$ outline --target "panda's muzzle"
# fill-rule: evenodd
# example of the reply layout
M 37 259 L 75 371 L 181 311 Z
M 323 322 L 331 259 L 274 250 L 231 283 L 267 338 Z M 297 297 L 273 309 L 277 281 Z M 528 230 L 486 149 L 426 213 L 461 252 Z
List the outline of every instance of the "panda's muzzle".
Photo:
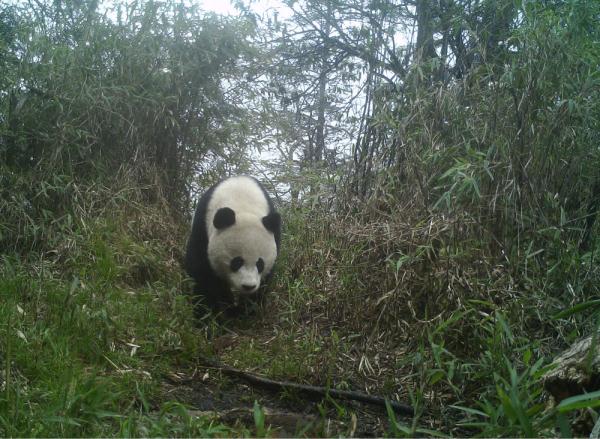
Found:
M 256 288 L 258 286 L 254 285 L 249 285 L 243 284 L 242 287 L 243 291 L 246 292 L 253 292 Z

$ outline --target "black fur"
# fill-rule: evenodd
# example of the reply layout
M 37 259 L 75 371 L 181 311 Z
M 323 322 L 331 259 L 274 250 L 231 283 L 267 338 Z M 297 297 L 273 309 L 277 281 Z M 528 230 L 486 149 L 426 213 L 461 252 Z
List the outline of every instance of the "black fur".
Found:
M 187 245 L 185 261 L 185 268 L 190 277 L 195 280 L 194 293 L 195 300 L 204 299 L 204 304 L 214 310 L 230 308 L 233 303 L 233 296 L 226 281 L 219 278 L 215 273 L 210 265 L 207 252 L 208 244 L 208 234 L 205 221 L 208 205 L 214 191 L 219 184 L 218 182 L 205 192 L 201 197 L 197 205 L 191 232 Z M 280 233 L 281 220 L 280 216 L 275 210 L 273 202 L 262 185 L 254 178 L 261 189 L 268 203 L 270 213 L 262 219 L 265 227 L 274 234 L 277 250 L 279 251 L 281 231 Z M 216 212 L 213 224 L 217 229 L 231 225 L 235 222 L 235 214 L 232 209 L 224 208 Z
M 266 216 L 262 218 L 262 222 L 266 229 L 270 231 L 275 234 L 280 230 L 281 222 L 281 218 L 278 212 L 271 212 Z
M 220 209 L 216 212 L 213 220 L 213 224 L 216 229 L 223 229 L 231 226 L 235 224 L 235 212 L 231 209 L 226 207 Z

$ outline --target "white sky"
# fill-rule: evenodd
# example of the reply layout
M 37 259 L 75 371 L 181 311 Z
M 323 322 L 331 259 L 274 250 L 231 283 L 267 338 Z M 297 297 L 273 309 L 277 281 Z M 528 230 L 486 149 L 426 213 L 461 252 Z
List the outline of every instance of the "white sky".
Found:
M 201 9 L 223 15 L 237 15 L 237 12 L 229 0 L 199 0 L 198 2 Z
M 279 0 L 242 0 L 245 5 L 250 4 L 250 9 L 261 16 L 266 12 L 276 10 L 281 18 L 288 18 L 292 15 L 292 11 Z M 195 0 L 202 10 L 216 12 L 214 13 L 225 15 L 238 15 L 239 13 L 235 8 L 230 0 Z

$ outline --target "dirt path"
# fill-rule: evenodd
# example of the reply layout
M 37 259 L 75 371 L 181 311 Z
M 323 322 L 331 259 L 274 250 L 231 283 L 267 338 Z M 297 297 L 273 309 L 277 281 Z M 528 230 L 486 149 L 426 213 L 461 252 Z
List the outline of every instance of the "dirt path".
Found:
M 365 437 L 382 436 L 389 430 L 387 413 L 384 407 L 370 406 L 360 402 L 333 400 L 329 398 L 312 397 L 293 391 L 275 391 L 254 386 L 238 378 L 229 376 L 199 361 L 185 369 L 173 371 L 163 385 L 163 397 L 165 401 L 176 400 L 189 406 L 193 415 L 209 415 L 226 425 L 244 427 L 255 433 L 255 422 L 253 416 L 254 402 L 258 402 L 265 415 L 265 426 L 270 426 L 274 436 L 282 437 L 303 435 L 312 437 L 351 436 Z M 270 301 L 258 314 L 237 318 L 218 326 L 219 334 L 215 334 L 209 342 L 211 357 L 231 367 L 270 378 L 327 387 L 331 382 L 340 383 L 339 377 L 331 376 L 332 370 L 338 373 L 341 359 L 334 354 L 329 354 L 327 339 L 309 336 L 308 325 L 290 324 L 285 320 L 284 308 L 274 301 Z M 348 372 L 347 390 L 365 391 L 352 372 L 354 366 L 342 361 L 341 368 Z M 406 420 L 397 414 L 397 419 Z M 337 369 L 331 369 L 334 363 Z
M 176 400 L 192 408 L 190 414 L 194 416 L 210 416 L 227 425 L 247 428 L 254 432 L 255 424 L 253 414 L 254 404 L 256 400 L 265 413 L 265 426 L 270 427 L 274 437 L 286 437 L 302 435 L 313 437 L 349 436 L 364 437 L 382 436 L 387 428 L 387 416 L 384 409 L 370 408 L 358 403 L 346 402 L 317 401 L 289 394 L 283 394 L 256 388 L 234 379 L 223 376 L 220 372 L 199 366 L 196 370 L 179 371 L 163 384 L 163 397 L 167 400 Z

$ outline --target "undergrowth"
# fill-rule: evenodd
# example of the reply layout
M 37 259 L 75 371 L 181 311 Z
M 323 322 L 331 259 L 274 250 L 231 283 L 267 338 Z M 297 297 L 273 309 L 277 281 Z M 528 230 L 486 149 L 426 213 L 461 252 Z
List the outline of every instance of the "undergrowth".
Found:
M 127 182 L 125 172 L 113 187 L 65 176 L 47 179 L 4 173 L 18 191 L 2 194 L 2 210 L 9 213 L 2 221 L 0 280 L 1 361 L 0 430 L 5 436 L 234 436 L 250 434 L 275 434 L 259 415 L 254 431 L 240 425 L 225 425 L 191 413 L 189 407 L 166 396 L 160 388 L 171 372 L 195 367 L 198 353 L 217 355 L 228 364 L 272 377 L 347 390 L 360 390 L 413 404 L 416 413 L 413 420 L 390 415 L 376 430 L 396 436 L 434 435 L 527 436 L 553 436 L 570 428 L 566 419 L 581 406 L 594 406 L 591 400 L 554 407 L 548 402 L 541 380 L 555 352 L 599 326 L 592 300 L 597 297 L 600 271 L 594 262 L 595 248 L 549 273 L 524 252 L 522 260 L 507 260 L 477 239 L 481 226 L 467 216 L 435 214 L 409 205 L 393 210 L 381 210 L 365 204 L 363 215 L 316 215 L 313 210 L 285 210 L 282 250 L 266 302 L 256 315 L 234 322 L 209 320 L 195 321 L 185 291 L 189 290 L 179 262 L 188 227 L 163 202 L 147 202 L 147 191 L 156 191 L 153 200 L 162 200 L 158 187 L 139 187 Z M 349 435 L 356 427 L 355 409 L 327 398 L 320 405 L 323 417 L 336 417 Z M 235 343 L 219 349 L 221 337 L 235 332 Z M 279 397 L 297 403 L 299 395 L 287 392 Z M 587 276 L 569 270 L 576 263 Z M 568 286 L 586 293 L 573 297 Z
M 112 187 L 59 175 L 47 180 L 35 175 L 15 175 L 4 169 L 3 177 L 12 181 L 3 186 L 1 236 L 2 255 L 0 259 L 0 351 L 1 355 L 0 432 L 1 436 L 202 436 L 220 434 L 227 435 L 229 431 L 204 419 L 191 419 L 183 408 L 160 397 L 160 383 L 169 371 L 190 361 L 206 341 L 194 327 L 178 260 L 182 245 L 180 224 L 170 217 L 165 205 L 145 203 L 143 192 L 158 188 L 133 186 L 123 177 Z
M 342 388 L 350 385 L 413 403 L 418 410 L 412 426 L 390 423 L 394 435 L 441 434 L 495 436 L 554 436 L 565 427 L 568 409 L 560 411 L 553 407 L 543 389 L 542 375 L 551 368 L 553 355 L 580 337 L 591 333 L 600 325 L 594 300 L 600 293 L 600 270 L 594 260 L 595 249 L 588 252 L 573 252 L 574 261 L 555 266 L 553 272 L 546 271 L 546 262 L 536 265 L 530 244 L 520 259 L 509 260 L 501 254 L 495 254 L 481 237 L 481 225 L 467 216 L 449 216 L 433 213 L 408 205 L 383 212 L 365 204 L 362 215 L 317 217 L 314 212 L 296 210 L 288 215 L 286 238 L 276 301 L 282 309 L 278 324 L 281 332 L 296 335 L 295 346 L 309 344 L 313 350 L 325 349 L 323 356 L 301 355 L 306 380 Z M 553 253 L 551 242 L 546 249 Z
M 544 390 L 543 379 L 556 353 L 599 328 L 598 208 L 600 204 L 599 97 L 598 2 L 556 2 L 508 2 L 514 13 L 494 56 L 476 36 L 481 29 L 467 30 L 459 13 L 455 23 L 442 18 L 444 41 L 456 30 L 481 46 L 459 55 L 470 64 L 459 74 L 436 80 L 439 59 L 415 59 L 389 84 L 367 84 L 374 101 L 366 104 L 358 138 L 346 140 L 355 157 L 333 155 L 322 162 L 311 159 L 312 129 L 291 130 L 294 146 L 283 160 L 293 169 L 301 153 L 300 174 L 290 173 L 292 206 L 280 206 L 285 216 L 282 250 L 266 301 L 257 313 L 232 322 L 210 316 L 194 320 L 180 263 L 190 220 L 185 215 L 192 194 L 220 175 L 249 167 L 249 125 L 266 128 L 250 102 L 246 112 L 233 103 L 263 92 L 244 88 L 263 81 L 249 67 L 263 65 L 247 39 L 256 30 L 252 19 L 233 20 L 204 17 L 195 6 L 163 2 L 114 3 L 115 22 L 95 2 L 38 2 L 8 7 L 1 12 L 0 79 L 0 436 L 216 436 L 273 435 L 259 400 L 252 409 L 253 427 L 217 422 L 162 390 L 170 372 L 199 371 L 198 354 L 210 354 L 233 366 L 281 379 L 340 389 L 360 390 L 412 404 L 416 416 L 402 419 L 390 410 L 362 429 L 357 424 L 357 406 L 326 398 L 316 404 L 322 420 L 335 419 L 341 427 L 335 432 L 323 428 L 318 434 L 382 433 L 391 436 L 569 436 L 588 432 L 573 427 L 580 412 L 597 418 L 600 395 L 595 389 L 554 404 Z M 285 89 L 268 85 L 267 95 L 284 103 Z M 228 384 L 217 372 L 201 370 L 221 388 Z M 301 395 L 284 391 L 280 400 L 298 403 Z M 368 56 L 369 71 L 387 75 Z M 294 142 L 309 138 L 305 151 Z M 276 162 L 269 169 L 280 176 Z

